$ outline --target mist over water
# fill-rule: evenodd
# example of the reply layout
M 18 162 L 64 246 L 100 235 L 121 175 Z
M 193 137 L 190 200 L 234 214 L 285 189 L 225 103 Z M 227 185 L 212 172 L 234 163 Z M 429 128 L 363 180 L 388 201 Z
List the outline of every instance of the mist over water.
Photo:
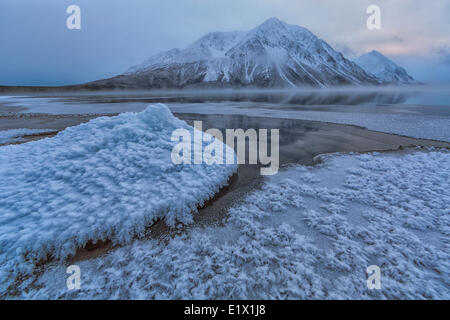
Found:
M 357 125 L 373 130 L 421 138 L 450 141 L 450 87 L 422 86 L 386 87 L 347 87 L 316 89 L 310 88 L 286 90 L 267 89 L 237 90 L 228 89 L 218 90 L 180 90 L 122 91 L 50 92 L 19 94 L 21 96 L 0 98 L 0 111 L 5 112 L 15 110 L 22 113 L 72 114 L 115 114 L 125 112 L 138 112 L 143 110 L 150 104 L 165 102 L 174 113 L 219 114 L 230 117 L 234 115 L 308 120 Z
M 265 89 L 232 89 L 174 90 L 127 90 L 93 91 L 68 91 L 20 93 L 14 95 L 26 97 L 59 98 L 69 101 L 77 101 L 81 103 L 113 103 L 136 102 L 186 102 L 195 103 L 233 101 L 243 101 L 308 105 L 347 105 L 370 104 L 413 104 L 436 105 L 450 105 L 450 86 L 431 86 L 421 85 L 419 86 L 405 86 L 395 87 L 391 86 L 379 87 L 357 87 L 349 86 L 325 88 Z

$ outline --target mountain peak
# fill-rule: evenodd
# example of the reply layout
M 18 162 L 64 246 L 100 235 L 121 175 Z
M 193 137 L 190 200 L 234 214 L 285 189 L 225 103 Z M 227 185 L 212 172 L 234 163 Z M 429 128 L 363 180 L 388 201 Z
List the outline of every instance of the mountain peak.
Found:
M 249 32 L 255 31 L 264 32 L 278 32 L 282 33 L 284 32 L 287 34 L 294 34 L 300 32 L 304 32 L 312 35 L 312 33 L 307 29 L 303 27 L 297 25 L 293 25 L 286 23 L 275 17 L 273 17 L 266 20 L 258 26 Z
M 272 17 L 266 20 L 256 28 L 264 26 L 265 27 L 271 27 L 282 26 L 286 26 L 287 24 L 275 17 Z
M 365 54 L 368 56 L 371 56 L 380 61 L 384 61 L 386 63 L 394 63 L 384 55 L 378 51 L 377 50 L 373 50 Z
M 300 26 L 288 24 L 276 18 L 269 18 L 261 24 L 248 32 L 246 34 L 241 40 L 241 44 L 246 44 L 250 47 L 255 48 L 259 47 L 259 51 L 267 51 L 267 48 L 274 48 L 291 51 L 291 53 L 301 53 L 320 44 L 318 44 L 319 39 L 310 31 Z
M 354 62 L 357 64 L 368 73 L 374 75 L 379 79 L 384 82 L 400 84 L 410 84 L 417 83 L 406 71 L 405 69 L 399 66 L 394 62 L 376 50 L 373 50 L 356 58 Z
M 372 50 L 366 54 L 380 56 L 385 56 L 383 55 L 378 51 L 376 50 Z

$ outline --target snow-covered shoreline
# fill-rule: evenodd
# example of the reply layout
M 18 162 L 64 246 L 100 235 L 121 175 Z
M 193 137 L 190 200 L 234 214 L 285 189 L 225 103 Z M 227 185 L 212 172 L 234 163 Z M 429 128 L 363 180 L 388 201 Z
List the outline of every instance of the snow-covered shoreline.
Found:
M 419 151 L 404 155 L 390 154 L 334 155 L 326 156 L 323 163 L 315 167 L 293 166 L 268 180 L 261 190 L 257 190 L 230 210 L 230 216 L 224 227 L 197 228 L 183 235 L 175 237 L 165 244 L 155 240 L 142 240 L 112 251 L 95 259 L 78 262 L 82 275 L 81 291 L 69 291 L 65 285 L 65 266 L 58 263 L 51 264 L 37 279 L 31 279 L 20 288 L 22 298 L 154 299 L 240 299 L 315 299 L 448 299 L 449 271 L 448 239 L 450 234 L 449 206 L 450 202 L 450 152 L 432 151 Z M 365 268 L 374 264 L 381 268 L 381 290 L 367 290 Z
M 19 128 L 21 129 L 1 130 L 0 131 L 0 145 L 5 144 L 18 143 L 25 142 L 25 140 L 23 136 L 49 133 L 53 133 L 56 131 L 52 129 L 35 129 Z

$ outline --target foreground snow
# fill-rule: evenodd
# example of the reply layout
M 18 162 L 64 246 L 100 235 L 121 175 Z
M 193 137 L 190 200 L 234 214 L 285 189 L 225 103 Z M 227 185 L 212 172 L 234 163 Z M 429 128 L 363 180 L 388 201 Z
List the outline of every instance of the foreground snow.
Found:
M 81 269 L 81 290 L 66 290 L 66 265 L 52 264 L 38 279 L 31 279 L 20 287 L 22 297 L 33 298 L 177 298 L 366 298 L 450 298 L 449 254 L 448 241 L 450 233 L 450 153 L 430 151 L 404 155 L 349 155 L 328 157 L 322 165 L 312 168 L 295 166 L 269 179 L 261 189 L 252 193 L 232 210 L 224 227 L 197 228 L 182 236 L 177 236 L 166 243 L 153 240 L 137 241 L 95 259 L 78 263 Z M 365 269 L 374 264 L 381 268 L 381 290 L 367 290 Z
M 23 142 L 26 140 L 22 137 L 25 135 L 39 134 L 53 132 L 56 130 L 48 129 L 35 129 L 19 128 L 21 129 L 1 130 L 0 133 L 0 145 L 3 144 L 15 143 L 19 142 Z
M 156 219 L 164 218 L 170 226 L 178 221 L 187 223 L 192 220 L 192 213 L 223 186 L 236 169 L 237 165 L 174 165 L 171 160 L 171 151 L 176 142 L 170 142 L 173 130 L 183 128 L 193 132 L 193 128 L 174 117 L 165 105 L 152 105 L 139 114 L 125 113 L 115 117 L 102 117 L 81 125 L 66 129 L 53 138 L 0 148 L 0 293 L 4 291 L 17 277 L 31 273 L 36 262 L 49 257 L 61 259 L 73 254 L 77 248 L 89 241 L 109 239 L 116 243 L 129 243 L 132 237 L 141 233 Z

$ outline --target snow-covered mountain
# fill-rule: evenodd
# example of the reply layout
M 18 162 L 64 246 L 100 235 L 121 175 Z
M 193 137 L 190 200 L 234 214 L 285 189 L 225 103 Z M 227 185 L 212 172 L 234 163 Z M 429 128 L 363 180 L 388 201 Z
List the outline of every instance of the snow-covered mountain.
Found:
M 130 69 L 124 74 L 108 79 L 93 82 L 88 86 L 130 88 L 140 87 L 145 88 L 223 87 L 284 87 L 313 86 L 317 87 L 350 84 L 363 85 L 380 83 L 375 77 L 366 73 L 362 68 L 347 59 L 325 42 L 303 27 L 287 24 L 275 18 L 271 18 L 249 32 L 219 32 L 209 33 L 185 49 L 173 49 L 153 56 L 143 63 Z
M 397 84 L 413 84 L 418 83 L 415 79 L 410 76 L 405 69 L 399 66 L 379 52 L 374 50 L 361 56 L 353 61 L 362 68 L 368 73 L 373 75 L 379 79 L 381 83 L 382 82 Z

